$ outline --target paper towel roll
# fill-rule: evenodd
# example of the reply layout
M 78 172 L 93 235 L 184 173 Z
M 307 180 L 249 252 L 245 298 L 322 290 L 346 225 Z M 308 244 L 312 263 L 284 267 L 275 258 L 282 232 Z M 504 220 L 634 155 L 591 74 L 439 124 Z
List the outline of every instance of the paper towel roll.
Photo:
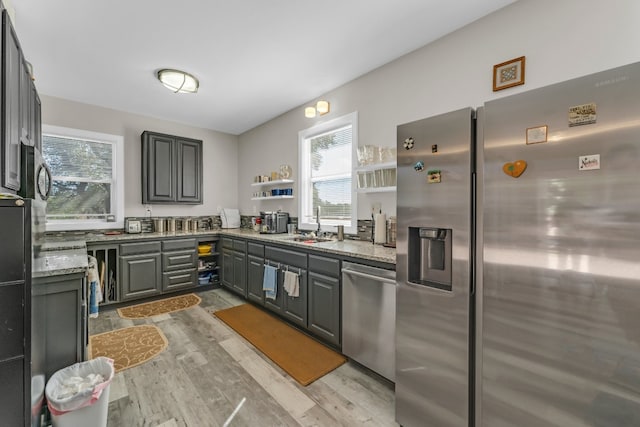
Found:
M 381 213 L 375 215 L 374 220 L 375 224 L 374 227 L 374 243 L 378 244 L 382 244 L 386 243 L 386 214 Z

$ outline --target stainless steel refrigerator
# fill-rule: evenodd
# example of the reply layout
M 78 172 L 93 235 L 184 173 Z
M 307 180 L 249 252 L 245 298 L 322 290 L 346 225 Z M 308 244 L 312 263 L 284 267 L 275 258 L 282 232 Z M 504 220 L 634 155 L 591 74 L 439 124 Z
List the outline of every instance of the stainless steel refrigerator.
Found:
M 396 419 L 402 426 L 640 426 L 640 64 L 633 64 L 485 103 L 474 125 L 470 109 L 398 126 L 398 258 Z

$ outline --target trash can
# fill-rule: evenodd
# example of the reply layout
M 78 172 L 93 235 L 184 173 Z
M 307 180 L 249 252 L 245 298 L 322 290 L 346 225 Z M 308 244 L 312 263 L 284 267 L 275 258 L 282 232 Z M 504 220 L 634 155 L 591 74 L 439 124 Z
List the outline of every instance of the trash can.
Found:
M 75 364 L 55 372 L 46 384 L 45 392 L 54 427 L 106 427 L 107 421 L 110 385 L 114 375 L 113 360 L 105 357 L 99 357 L 88 361 Z

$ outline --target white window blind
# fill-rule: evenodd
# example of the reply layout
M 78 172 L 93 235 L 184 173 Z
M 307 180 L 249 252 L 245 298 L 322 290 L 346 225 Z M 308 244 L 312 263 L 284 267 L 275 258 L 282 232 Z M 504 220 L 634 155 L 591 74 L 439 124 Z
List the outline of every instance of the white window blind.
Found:
M 354 140 L 357 133 L 356 120 L 356 113 L 341 118 L 300 132 L 300 160 L 301 182 L 299 219 L 300 227 L 304 229 L 317 229 L 316 217 L 318 206 L 320 210 L 320 221 L 323 231 L 334 231 L 336 225 L 344 225 L 348 232 L 354 232 L 356 217 L 355 212 L 356 202 L 353 187 L 353 172 L 352 163 L 354 147 L 358 145 Z
M 43 133 L 42 151 L 45 161 L 51 170 L 53 182 L 51 195 L 47 202 L 47 224 L 49 229 L 66 229 L 111 228 L 123 223 L 122 190 L 119 186 L 118 168 L 117 166 L 121 142 L 121 137 L 93 133 L 93 138 L 79 135 L 86 132 L 68 129 L 65 131 L 58 128 L 58 132 Z

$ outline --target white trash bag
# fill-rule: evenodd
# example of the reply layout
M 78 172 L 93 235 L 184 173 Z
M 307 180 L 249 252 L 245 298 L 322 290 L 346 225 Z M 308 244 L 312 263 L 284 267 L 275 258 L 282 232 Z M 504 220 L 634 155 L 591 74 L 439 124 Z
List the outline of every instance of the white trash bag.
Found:
M 105 357 L 99 357 L 88 361 L 75 364 L 55 372 L 46 384 L 45 392 L 49 409 L 52 415 L 59 416 L 92 405 L 98 401 L 105 390 L 108 396 L 108 388 L 114 376 L 113 360 Z

